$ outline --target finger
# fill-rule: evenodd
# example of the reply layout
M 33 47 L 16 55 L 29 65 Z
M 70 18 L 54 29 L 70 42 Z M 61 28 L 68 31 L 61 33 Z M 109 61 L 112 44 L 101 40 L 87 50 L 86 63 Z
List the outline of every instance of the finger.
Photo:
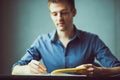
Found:
M 38 74 L 39 73 L 40 74 L 41 73 L 45 73 L 43 74 L 47 73 L 47 72 L 43 70 L 38 66 L 32 63 L 30 65 L 29 63 L 30 69 L 33 73 L 34 72 Z
M 41 69 L 46 70 L 46 67 L 38 61 L 34 60 L 32 60 L 32 64 L 33 63 L 41 68 Z
M 29 71 L 30 69 L 30 73 L 35 74 L 37 74 L 42 73 L 40 71 L 32 67 L 30 67 Z
M 84 67 L 86 67 L 86 71 L 82 72 L 85 74 L 89 76 L 93 76 L 94 72 L 94 65 L 92 64 L 83 64 Z
M 92 67 L 93 67 L 93 64 L 83 64 L 83 66 L 87 68 Z
M 94 69 L 93 67 L 90 67 L 86 70 L 90 72 L 92 71 L 93 73 Z
M 39 61 L 39 65 L 38 65 L 42 70 L 46 71 L 46 67 L 41 63 Z
M 90 68 L 86 71 L 88 72 L 88 76 L 93 76 L 94 72 L 94 68 Z
M 46 72 L 42 70 L 39 70 L 32 68 L 30 70 L 31 73 L 38 74 L 46 74 Z
M 38 71 L 36 72 L 43 73 L 47 73 L 47 71 L 42 69 L 38 64 L 39 64 L 38 60 L 37 63 L 34 59 L 34 61 L 32 61 L 28 64 L 34 72 L 36 69 Z M 34 70 L 34 69 L 35 69 L 35 70 Z
M 93 72 L 90 72 L 86 75 L 89 77 L 93 77 Z
M 30 62 L 28 65 L 31 71 L 34 72 L 41 73 L 42 72 L 40 68 L 38 68 L 40 67 L 34 64 L 35 63 Z
M 46 67 L 38 61 L 34 60 L 31 61 L 31 62 L 38 66 L 40 66 L 38 67 L 44 71 L 46 71 Z

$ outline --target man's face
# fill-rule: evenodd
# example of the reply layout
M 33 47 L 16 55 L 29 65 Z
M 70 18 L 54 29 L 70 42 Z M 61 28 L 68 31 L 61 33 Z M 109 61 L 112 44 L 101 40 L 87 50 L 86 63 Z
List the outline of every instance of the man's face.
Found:
M 71 8 L 66 2 L 62 2 L 60 3 L 50 3 L 49 7 L 50 11 L 50 15 L 57 29 L 57 30 L 61 31 L 65 31 L 70 29 L 73 25 L 73 17 L 75 16 L 76 12 L 76 10 L 75 9 L 71 9 Z

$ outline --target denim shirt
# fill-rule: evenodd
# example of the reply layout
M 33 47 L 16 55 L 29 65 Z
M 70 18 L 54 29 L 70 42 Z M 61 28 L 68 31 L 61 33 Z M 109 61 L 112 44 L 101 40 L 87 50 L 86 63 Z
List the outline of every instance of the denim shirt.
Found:
M 89 63 L 93 64 L 95 60 L 95 58 L 105 67 L 109 67 L 120 66 L 120 63 L 115 56 L 111 53 L 109 49 L 97 35 L 87 32 L 79 30 L 75 28 L 75 34 L 73 38 L 71 39 L 66 48 L 63 45 L 57 37 L 56 34 L 56 30 L 51 33 L 50 33 L 43 35 L 38 36 L 38 37 L 35 41 L 27 51 L 25 55 L 17 62 L 12 66 L 19 65 L 24 65 L 28 64 L 31 60 L 38 60 L 38 61 L 42 59 L 45 66 L 46 66 L 48 74 L 49 73 L 56 69 L 68 68 L 72 68 L 80 65 Z

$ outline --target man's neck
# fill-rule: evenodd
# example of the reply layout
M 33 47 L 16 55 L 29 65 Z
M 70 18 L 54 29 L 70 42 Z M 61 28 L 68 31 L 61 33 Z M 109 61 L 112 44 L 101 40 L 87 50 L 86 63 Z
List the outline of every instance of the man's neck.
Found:
M 74 36 L 75 30 L 74 32 L 74 27 L 72 27 L 72 28 L 66 31 L 57 31 L 58 37 L 60 39 L 68 39 L 68 40 L 72 38 Z
M 58 37 L 58 38 L 62 43 L 65 48 L 66 48 L 69 42 L 74 35 L 75 31 L 74 32 L 74 27 L 69 30 L 67 31 L 57 31 Z

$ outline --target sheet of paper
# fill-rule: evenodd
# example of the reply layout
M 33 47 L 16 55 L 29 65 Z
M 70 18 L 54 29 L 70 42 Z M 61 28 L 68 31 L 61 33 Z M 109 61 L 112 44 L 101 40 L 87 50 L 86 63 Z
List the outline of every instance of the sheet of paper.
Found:
M 81 75 L 69 74 L 62 73 L 60 74 L 22 74 L 25 76 L 71 76 L 84 77 L 88 77 L 85 75 Z

